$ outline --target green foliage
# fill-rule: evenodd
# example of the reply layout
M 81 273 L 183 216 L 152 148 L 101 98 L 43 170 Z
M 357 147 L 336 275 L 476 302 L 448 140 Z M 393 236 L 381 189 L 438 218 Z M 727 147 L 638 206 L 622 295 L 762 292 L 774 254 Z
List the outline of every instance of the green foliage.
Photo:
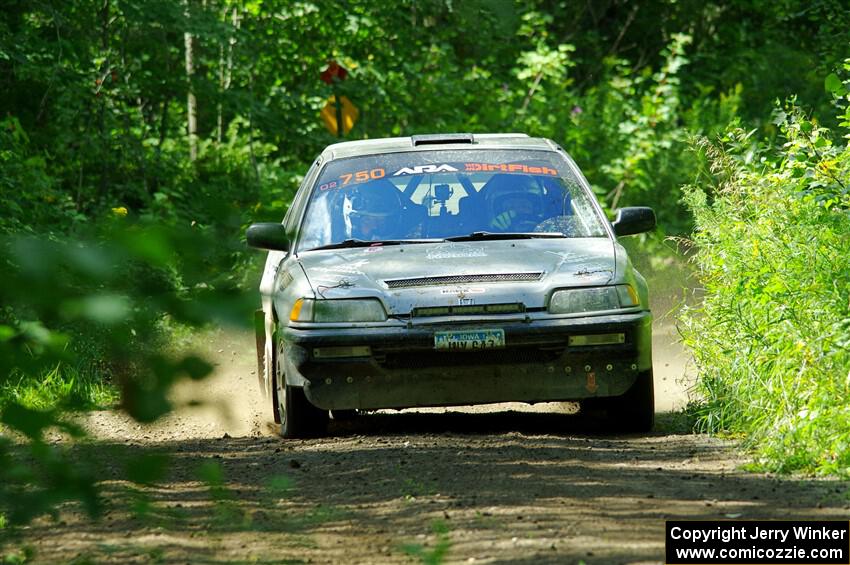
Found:
M 0 317 L 0 389 L 7 393 L 0 407 L 0 423 L 27 439 L 28 459 L 14 458 L 11 443 L 0 444 L 0 459 L 9 460 L 0 466 L 0 508 L 15 525 L 52 510 L 61 501 L 79 499 L 93 516 L 100 508 L 93 475 L 84 464 L 75 463 L 63 449 L 49 445 L 44 434 L 53 428 L 77 438 L 82 432 L 63 417 L 64 411 L 88 408 L 103 385 L 97 380 L 109 374 L 120 393 L 122 408 L 138 421 L 149 422 L 169 411 L 168 390 L 180 379 L 202 379 L 212 368 L 204 359 L 162 349 L 161 321 L 165 318 L 193 327 L 208 323 L 245 324 L 253 301 L 238 288 L 238 276 L 217 271 L 209 249 L 229 249 L 200 228 L 168 229 L 119 217 L 103 223 L 88 239 L 59 240 L 49 236 L 8 237 L 0 242 L 0 261 L 6 274 L 0 282 L 0 303 L 5 305 Z M 79 379 L 81 361 L 94 350 L 100 358 L 98 367 Z M 35 382 L 46 384 L 36 395 L 26 394 Z M 138 466 L 136 472 L 144 472 L 148 467 Z
M 0 219 L 0 233 L 32 231 L 35 226 L 40 226 L 74 222 L 75 212 L 71 202 L 63 192 L 57 189 L 55 181 L 48 172 L 46 159 L 33 149 L 29 136 L 14 116 L 8 116 L 0 121 L 0 208 L 4 211 Z
M 442 131 L 522 131 L 554 138 L 577 157 L 595 186 L 611 205 L 645 202 L 659 208 L 661 224 L 668 232 L 685 233 L 690 224 L 676 192 L 696 163 L 683 142 L 685 132 L 710 134 L 722 130 L 739 109 L 752 120 L 763 120 L 772 97 L 799 92 L 807 105 L 824 108 L 830 103 L 822 88 L 822 77 L 838 63 L 840 53 L 831 34 L 850 23 L 838 0 L 788 1 L 780 7 L 761 2 L 657 1 L 578 10 L 568 3 L 533 0 L 526 3 L 436 0 L 399 2 L 391 6 L 372 0 L 320 3 L 279 0 L 246 3 L 149 0 L 26 3 L 18 0 L 1 16 L 0 98 L 9 100 L 15 114 L 4 117 L 0 131 L 0 199 L 16 212 L 0 222 L 15 230 L 28 224 L 57 226 L 63 230 L 102 218 L 114 207 L 160 219 L 201 224 L 225 238 L 249 218 L 276 219 L 287 206 L 298 178 L 319 150 L 334 139 L 317 117 L 333 89 L 317 78 L 329 58 L 335 58 L 350 70 L 348 79 L 334 87 L 360 107 L 362 117 L 350 136 L 356 138 Z M 198 159 L 189 161 L 187 93 L 196 97 Z M 192 34 L 192 73 L 185 68 L 185 33 Z M 780 65 L 822 74 L 775 73 Z M 763 22 L 757 31 L 749 27 L 751 21 Z
M 114 403 L 117 390 L 122 408 L 139 421 L 151 421 L 170 410 L 166 391 L 180 379 L 199 379 L 211 369 L 203 359 L 166 353 L 175 327 L 246 321 L 254 300 L 240 289 L 255 286 L 259 260 L 240 244 L 247 223 L 280 220 L 315 154 L 337 138 L 323 128 L 317 114 L 335 90 L 351 99 L 361 113 L 350 139 L 451 131 L 519 131 L 553 138 L 576 158 L 608 208 L 640 203 L 656 207 L 663 233 L 686 234 L 693 221 L 680 202 L 680 186 L 705 164 L 701 156 L 688 152 L 684 140 L 691 134 L 715 135 L 736 119 L 771 136 L 785 127 L 787 159 L 770 174 L 797 187 L 795 199 L 832 216 L 845 204 L 846 159 L 818 122 L 792 111 L 767 121 L 769 102 L 797 91 L 803 104 L 821 111 L 847 96 L 848 84 L 834 72 L 846 46 L 834 40 L 850 25 L 850 14 L 838 0 L 789 0 L 782 2 L 663 0 L 582 7 L 563 1 L 420 0 L 323 2 L 198 0 L 43 1 L 9 0 L 0 15 L 0 190 L 0 408 L 5 425 L 26 437 L 30 458 L 0 468 L 0 508 L 14 524 L 50 510 L 57 502 L 77 498 L 94 510 L 97 504 L 91 475 L 45 443 L 44 434 L 52 428 L 75 434 L 63 413 Z M 764 156 L 749 137 L 729 138 L 731 160 L 748 170 Z M 317 78 L 329 59 L 336 59 L 351 72 L 345 81 L 330 87 Z M 690 194 L 688 202 L 698 211 L 715 205 Z M 837 121 L 850 126 L 846 104 Z M 777 68 L 806 69 L 799 73 L 776 73 Z M 1 444 L 0 459 L 10 456 L 10 446 Z
M 167 454 L 158 454 L 154 453 L 129 458 L 125 466 L 127 478 L 134 483 L 142 485 L 150 485 L 162 480 L 166 476 L 169 462 L 169 458 Z
M 77 463 L 65 448 L 48 445 L 41 436 L 45 428 L 56 426 L 68 429 L 68 424 L 58 420 L 56 414 L 51 412 L 41 413 L 15 407 L 4 410 L 2 423 L 31 436 L 26 459 L 15 457 L 11 443 L 7 440 L 0 441 L 0 459 L 3 483 L 0 492 L 0 505 L 12 525 L 24 523 L 49 511 L 54 515 L 59 504 L 69 500 L 79 500 L 89 515 L 100 516 L 102 503 L 95 486 L 95 477 L 88 465 Z
M 560 45 L 557 53 L 541 43 L 534 52 L 520 54 L 519 63 L 535 62 L 537 68 L 524 68 L 517 77 L 535 77 L 521 99 L 505 100 L 507 108 L 519 106 L 522 110 L 507 128 L 560 140 L 581 165 L 603 203 L 612 210 L 624 205 L 649 205 L 656 209 L 663 231 L 667 233 L 684 233 L 690 229 L 690 218 L 680 202 L 680 187 L 690 179 L 690 171 L 699 166 L 699 158 L 687 149 L 686 137 L 696 133 L 711 134 L 722 130 L 737 114 L 741 90 L 739 85 L 716 99 L 705 95 L 687 109 L 681 89 L 681 77 L 689 62 L 685 52 L 692 39 L 690 35 L 676 34 L 662 53 L 661 69 L 654 73 L 647 67 L 637 74 L 626 59 L 607 57 L 595 84 L 585 89 L 576 88 L 567 76 L 570 68 L 577 64 L 567 56 L 574 50 L 571 45 Z M 555 75 L 563 77 L 559 82 L 551 80 Z
M 452 545 L 449 535 L 449 527 L 443 520 L 435 520 L 431 525 L 433 533 L 436 538 L 433 548 L 429 549 L 425 545 L 419 544 L 407 544 L 401 547 L 405 553 L 417 559 L 424 565 L 439 565 L 445 562 L 446 557 Z
M 6 554 L 3 558 L 2 563 L 9 565 L 17 565 L 31 562 L 36 556 L 34 549 L 30 546 L 25 546 L 14 552 Z
M 119 400 L 116 391 L 103 374 L 94 369 L 58 363 L 55 367 L 35 377 L 31 375 L 3 383 L 0 387 L 0 402 L 5 403 L 12 402 L 29 408 L 46 409 L 61 407 L 71 410 L 107 408 Z
M 732 129 L 718 145 L 702 138 L 695 141 L 696 148 L 706 154 L 711 164 L 710 177 L 687 190 L 686 201 L 695 216 L 698 273 L 705 292 L 703 304 L 685 311 L 680 325 L 687 345 L 693 349 L 704 403 L 698 412 L 701 429 L 745 434 L 747 444 L 755 449 L 764 468 L 780 471 L 802 470 L 850 476 L 850 418 L 845 404 L 850 385 L 850 215 L 850 192 L 850 149 L 835 144 L 827 131 L 792 105 L 777 112 L 776 121 L 786 139 L 780 148 L 754 147 L 750 133 Z M 840 91 L 832 79 L 827 85 L 835 92 Z

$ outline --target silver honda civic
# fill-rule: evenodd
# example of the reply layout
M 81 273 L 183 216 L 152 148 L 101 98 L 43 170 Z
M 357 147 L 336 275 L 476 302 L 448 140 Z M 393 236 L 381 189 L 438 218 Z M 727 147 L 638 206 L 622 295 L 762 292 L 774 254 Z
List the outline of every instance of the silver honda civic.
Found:
M 313 162 L 282 223 L 254 223 L 247 232 L 248 245 L 269 251 L 260 287 L 262 302 L 256 321 L 260 381 L 284 437 L 307 437 L 325 433 L 330 414 L 340 418 L 362 410 L 507 402 L 577 401 L 606 415 L 614 430 L 644 432 L 653 426 L 654 407 L 651 350 L 651 320 L 646 283 L 616 238 L 654 229 L 655 213 L 646 207 L 621 208 L 610 223 L 574 161 L 554 141 L 517 134 L 446 134 L 347 142 L 331 145 Z

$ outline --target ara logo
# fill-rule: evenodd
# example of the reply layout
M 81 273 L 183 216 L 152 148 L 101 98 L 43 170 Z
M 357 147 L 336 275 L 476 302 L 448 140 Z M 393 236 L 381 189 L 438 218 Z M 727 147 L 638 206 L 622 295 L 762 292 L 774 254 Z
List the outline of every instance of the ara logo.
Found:
M 420 165 L 412 167 L 404 167 L 395 172 L 392 176 L 397 176 L 419 174 L 427 173 L 450 172 L 457 172 L 457 169 L 447 164 L 442 164 L 440 165 Z

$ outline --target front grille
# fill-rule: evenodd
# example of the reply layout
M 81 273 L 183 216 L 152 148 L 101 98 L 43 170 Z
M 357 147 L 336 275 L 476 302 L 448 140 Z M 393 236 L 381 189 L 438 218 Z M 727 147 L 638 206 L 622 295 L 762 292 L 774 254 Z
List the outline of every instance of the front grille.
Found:
M 510 364 L 538 364 L 556 361 L 562 354 L 565 349 L 542 349 L 538 347 L 526 347 L 524 348 L 492 349 L 479 352 L 453 352 L 433 351 L 412 353 L 408 352 L 401 353 L 389 352 L 379 357 L 376 351 L 376 356 L 380 365 L 387 369 L 416 369 L 438 367 L 479 366 L 486 366 Z
M 526 310 L 525 305 L 521 303 L 508 303 L 502 304 L 463 305 L 426 307 L 419 307 L 412 310 L 412 317 L 428 317 L 458 315 L 486 315 L 509 314 L 524 313 Z
M 444 285 L 471 283 L 502 282 L 523 282 L 540 280 L 544 272 L 525 272 L 523 273 L 504 273 L 482 274 L 421 277 L 405 279 L 398 279 L 384 280 L 389 289 L 421 286 Z

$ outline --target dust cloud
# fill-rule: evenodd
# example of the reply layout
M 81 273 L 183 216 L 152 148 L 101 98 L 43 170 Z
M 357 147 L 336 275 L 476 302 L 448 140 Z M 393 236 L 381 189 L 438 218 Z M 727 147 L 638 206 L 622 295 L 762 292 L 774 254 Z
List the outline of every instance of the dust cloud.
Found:
M 94 436 L 103 439 L 127 439 L 161 441 L 195 438 L 254 437 L 272 434 L 270 405 L 261 397 L 258 385 L 256 356 L 253 336 L 247 332 L 221 330 L 202 333 L 195 340 L 192 350 L 214 365 L 213 374 L 201 381 L 180 381 L 169 396 L 175 410 L 151 425 L 138 424 L 122 413 L 111 411 L 92 412 L 87 419 L 86 426 Z

